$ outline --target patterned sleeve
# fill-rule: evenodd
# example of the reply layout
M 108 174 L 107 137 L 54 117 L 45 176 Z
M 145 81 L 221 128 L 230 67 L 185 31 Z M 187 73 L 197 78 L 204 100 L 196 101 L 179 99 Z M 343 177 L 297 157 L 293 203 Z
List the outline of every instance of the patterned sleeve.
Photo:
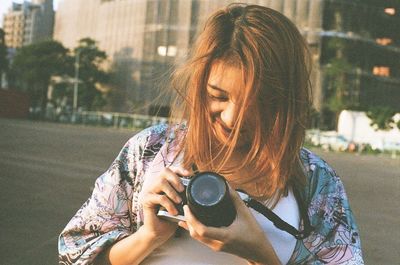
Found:
M 91 197 L 87 200 L 70 221 L 59 236 L 58 246 L 59 254 L 59 264 L 91 264 L 97 255 L 102 251 L 117 241 L 127 236 L 135 231 L 137 225 L 132 214 L 132 195 L 136 186 L 140 184 L 136 176 L 143 168 L 143 155 L 145 151 L 148 140 L 149 131 L 143 131 L 130 139 L 122 149 L 118 156 L 107 171 L 96 180 L 94 189 Z
M 309 152 L 309 158 L 308 171 L 310 176 L 306 191 L 308 199 L 308 212 L 309 218 L 313 231 L 310 236 L 302 241 L 303 244 L 297 244 L 295 252 L 296 262 L 289 264 L 310 264 L 314 265 L 329 264 L 354 265 L 364 264 L 362 256 L 361 246 L 359 232 L 342 182 L 334 170 L 324 161 L 313 154 Z

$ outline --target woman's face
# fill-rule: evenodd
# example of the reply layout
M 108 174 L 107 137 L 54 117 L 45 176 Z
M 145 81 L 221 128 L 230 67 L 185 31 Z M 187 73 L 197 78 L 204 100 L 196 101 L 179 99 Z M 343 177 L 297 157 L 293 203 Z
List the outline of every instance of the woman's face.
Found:
M 225 144 L 229 142 L 228 140 L 236 123 L 241 106 L 242 108 L 241 97 L 241 93 L 245 93 L 245 86 L 244 81 L 242 78 L 242 72 L 240 68 L 227 65 L 222 62 L 217 61 L 212 65 L 207 85 L 207 103 L 213 131 L 215 139 L 219 142 Z M 239 139 L 236 147 L 244 147 L 250 141 L 249 124 L 251 120 L 245 116 L 244 125 L 241 129 Z

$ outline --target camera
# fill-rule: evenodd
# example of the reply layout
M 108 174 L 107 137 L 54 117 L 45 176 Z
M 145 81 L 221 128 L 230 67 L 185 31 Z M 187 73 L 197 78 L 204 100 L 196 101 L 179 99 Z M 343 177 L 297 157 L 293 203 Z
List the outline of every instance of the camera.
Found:
M 236 216 L 236 210 L 231 199 L 229 192 L 229 188 L 224 177 L 214 172 L 200 172 L 188 179 L 181 178 L 182 183 L 185 187 L 184 191 L 180 193 L 183 202 L 176 206 L 179 215 L 172 215 L 168 213 L 166 209 L 162 208 L 158 211 L 157 215 L 162 218 L 173 221 L 184 221 L 183 205 L 187 204 L 192 212 L 199 221 L 205 225 L 215 227 L 228 226 L 232 223 Z

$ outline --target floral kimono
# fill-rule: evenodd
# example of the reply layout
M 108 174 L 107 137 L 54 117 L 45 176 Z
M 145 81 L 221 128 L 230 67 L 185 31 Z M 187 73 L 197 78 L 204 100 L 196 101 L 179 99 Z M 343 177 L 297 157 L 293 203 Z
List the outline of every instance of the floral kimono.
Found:
M 144 180 L 148 174 L 155 174 L 164 167 L 171 165 L 176 156 L 178 145 L 185 135 L 186 129 L 183 125 L 173 130 L 167 125 L 157 125 L 144 130 L 132 137 L 125 145 L 108 170 L 97 179 L 92 195 L 82 206 L 61 233 L 58 244 L 60 264 L 91 264 L 97 255 L 116 242 L 133 233 L 143 224 L 143 214 L 138 198 Z M 301 158 L 308 177 L 306 186 L 301 194 L 312 230 L 306 238 L 297 241 L 294 252 L 288 264 L 343 264 L 354 265 L 363 264 L 359 233 L 342 182 L 335 172 L 325 161 L 306 149 L 301 149 Z

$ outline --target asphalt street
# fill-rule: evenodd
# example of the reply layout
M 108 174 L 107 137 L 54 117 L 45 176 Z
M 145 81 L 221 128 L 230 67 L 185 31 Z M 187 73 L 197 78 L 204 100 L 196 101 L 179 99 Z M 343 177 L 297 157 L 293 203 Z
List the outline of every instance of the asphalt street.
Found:
M 132 136 L 133 132 L 128 130 L 101 128 L 28 121 L 0 119 L 0 226 L 1 230 L 0 241 L 0 264 L 10 265 L 29 264 L 57 264 L 57 237 L 69 220 L 90 195 L 96 178 L 107 169 L 125 142 Z M 400 158 L 395 159 L 385 156 L 361 155 L 342 153 L 332 153 L 316 150 L 324 159 L 334 167 L 344 182 L 352 208 L 360 229 L 365 262 L 371 265 L 400 265 Z

